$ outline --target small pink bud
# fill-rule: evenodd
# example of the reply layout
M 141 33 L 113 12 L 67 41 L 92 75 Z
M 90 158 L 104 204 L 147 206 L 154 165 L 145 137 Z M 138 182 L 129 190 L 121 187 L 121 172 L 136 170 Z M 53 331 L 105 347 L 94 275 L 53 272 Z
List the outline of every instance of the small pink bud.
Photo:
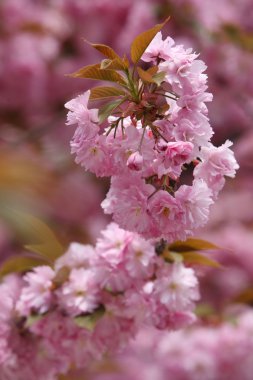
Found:
M 132 153 L 129 157 L 127 161 L 127 165 L 129 169 L 133 170 L 138 171 L 142 169 L 143 160 L 143 156 L 139 153 L 141 152 L 135 151 L 137 152 Z

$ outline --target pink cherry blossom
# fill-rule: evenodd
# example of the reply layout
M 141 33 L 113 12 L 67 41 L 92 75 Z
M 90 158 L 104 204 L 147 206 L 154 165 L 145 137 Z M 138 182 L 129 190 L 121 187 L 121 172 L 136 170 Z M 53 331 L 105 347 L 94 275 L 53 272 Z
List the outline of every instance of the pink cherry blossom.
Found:
M 206 182 L 215 195 L 221 190 L 224 185 L 225 181 L 224 176 L 234 177 L 236 171 L 239 167 L 235 159 L 234 154 L 230 148 L 229 148 L 233 143 L 227 140 L 224 144 L 219 147 L 216 147 L 211 145 L 208 147 L 203 147 L 200 153 L 200 157 L 202 161 L 194 170 L 194 176 L 197 178 L 203 178 Z
M 99 299 L 96 274 L 92 269 L 79 268 L 75 269 L 74 267 L 71 272 L 68 280 L 63 286 L 59 292 L 58 296 L 60 299 L 60 303 L 70 315 L 77 315 L 83 313 L 90 313 L 95 310 L 99 303 Z
M 53 302 L 53 298 L 51 290 L 53 285 L 52 281 L 55 275 L 54 270 L 47 266 L 40 266 L 42 267 L 35 268 L 33 272 L 27 274 L 24 278 L 27 284 L 21 293 L 19 301 L 17 303 L 17 310 L 21 315 L 26 316 L 30 314 L 32 310 L 36 312 L 43 313 L 47 312 L 51 306 Z

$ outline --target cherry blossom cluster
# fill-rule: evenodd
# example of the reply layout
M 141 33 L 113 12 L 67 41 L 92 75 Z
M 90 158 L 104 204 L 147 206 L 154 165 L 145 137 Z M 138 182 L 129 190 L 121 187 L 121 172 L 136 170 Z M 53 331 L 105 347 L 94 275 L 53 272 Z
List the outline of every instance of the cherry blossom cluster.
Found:
M 213 132 L 209 122 L 206 102 L 212 101 L 212 95 L 207 92 L 207 77 L 204 73 L 206 66 L 191 49 L 186 49 L 181 45 L 176 45 L 169 36 L 164 41 L 159 31 L 142 56 L 142 60 L 150 67 L 147 71 L 138 69 L 139 79 L 133 74 L 131 79 L 127 70 L 132 97 L 120 97 L 120 102 L 113 105 L 115 112 L 109 116 L 105 127 L 100 122 L 98 109 L 87 107 L 90 96 L 90 90 L 65 104 L 69 110 L 67 124 L 78 124 L 71 145 L 72 153 L 76 154 L 76 162 L 98 176 L 111 176 L 111 187 L 102 205 L 105 213 L 113 215 L 114 221 L 127 230 L 136 231 L 148 238 L 164 238 L 168 241 L 183 240 L 192 233 L 194 229 L 203 226 L 208 220 L 210 206 L 215 200 L 225 181 L 225 176 L 234 177 L 238 165 L 230 148 L 232 142 L 226 141 L 221 147 L 216 147 L 210 142 Z M 151 78 L 152 69 L 156 74 Z
M 164 380 L 171 378 L 178 380 L 215 380 L 251 380 L 253 368 L 253 310 L 247 309 L 232 321 L 224 322 L 217 326 L 204 327 L 198 326 L 188 330 L 171 333 L 162 333 L 152 330 L 145 330 L 141 332 L 136 340 L 123 355 L 120 355 L 115 364 L 115 358 L 111 360 L 114 362 L 115 373 L 112 368 L 111 374 L 100 373 L 88 375 L 88 378 L 94 380 L 98 379 L 103 380 L 111 379 L 118 380 L 134 380 L 155 379 Z
M 171 329 L 180 328 L 193 322 L 195 318 L 193 311 L 196 302 L 199 298 L 198 282 L 193 269 L 186 267 L 181 261 L 167 262 L 157 253 L 159 251 L 153 242 L 144 239 L 136 234 L 121 229 L 113 222 L 103 232 L 95 247 L 76 243 L 72 243 L 66 253 L 57 260 L 53 268 L 49 266 L 39 266 L 28 272 L 22 277 L 15 275 L 7 276 L 1 285 L 0 318 L 0 379 L 5 380 L 13 379 L 26 380 L 43 379 L 55 379 L 54 375 L 67 372 L 71 366 L 84 368 L 91 360 L 99 359 L 106 353 L 118 351 L 144 326 L 154 326 L 159 329 Z M 20 377 L 15 377 L 18 372 Z

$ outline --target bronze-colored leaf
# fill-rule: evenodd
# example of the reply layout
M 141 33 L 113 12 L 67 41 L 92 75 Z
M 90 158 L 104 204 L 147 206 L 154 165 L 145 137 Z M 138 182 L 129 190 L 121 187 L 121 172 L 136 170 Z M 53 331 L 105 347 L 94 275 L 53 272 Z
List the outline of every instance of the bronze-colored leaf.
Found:
M 69 76 L 77 78 L 83 78 L 95 80 L 108 81 L 124 84 L 125 84 L 125 81 L 123 77 L 118 73 L 116 71 L 103 69 L 100 68 L 100 64 L 93 64 L 95 65 L 90 65 L 86 66 L 71 74 L 69 74 Z
M 17 273 L 21 272 L 25 272 L 37 266 L 44 265 L 48 265 L 48 261 L 47 261 L 41 257 L 30 257 L 18 255 L 15 255 L 8 259 L 1 265 L 0 270 L 0 276 L 4 276 L 8 274 L 17 272 Z
M 121 90 L 114 87 L 98 86 L 99 87 L 95 87 L 90 90 L 90 98 L 88 99 L 93 100 L 104 99 L 110 97 L 122 96 L 125 95 L 124 91 Z
M 24 212 L 19 211 L 6 207 L 4 211 L 1 213 L 6 222 L 10 224 L 11 227 L 16 233 L 23 242 L 25 244 L 25 248 L 34 253 L 41 255 L 52 262 L 64 253 L 65 247 L 61 244 L 52 230 L 42 221 L 36 217 Z
M 137 67 L 137 71 L 139 75 L 139 76 L 142 80 L 144 82 L 151 83 L 155 83 L 152 76 L 149 72 L 144 70 L 140 67 Z
M 140 34 L 136 37 L 132 43 L 131 48 L 131 58 L 133 62 L 133 63 L 137 63 L 145 51 L 148 46 L 151 42 L 157 33 L 162 29 L 164 25 L 168 22 L 169 18 L 167 18 L 163 23 L 155 25 L 154 27 Z
M 98 51 L 108 58 L 112 60 L 115 59 L 120 59 L 119 55 L 110 47 L 104 44 L 102 44 L 90 43 L 89 41 L 85 40 L 85 42 L 86 42 Z
M 121 59 L 116 58 L 112 60 L 104 60 L 103 67 L 101 65 L 101 68 L 104 68 L 110 70 L 118 70 L 125 71 L 129 66 L 129 62 L 127 58 L 125 56 L 123 59 L 119 58 Z M 103 60 L 101 63 L 102 64 Z
M 152 66 L 148 69 L 145 71 L 147 72 L 152 76 L 153 76 L 157 73 L 158 69 L 158 66 L 156 65 L 154 66 Z
M 216 250 L 221 249 L 213 243 L 203 240 L 204 239 L 190 238 L 185 241 L 177 241 L 173 243 L 169 246 L 170 251 L 181 252 L 190 251 L 209 250 Z
M 103 59 L 100 64 L 100 69 L 107 69 L 110 64 L 111 64 L 112 60 L 110 59 Z
M 248 304 L 253 305 L 253 286 L 248 288 L 247 288 L 235 297 L 234 302 L 239 303 Z
M 217 268 L 221 268 L 222 266 L 220 263 L 213 259 L 211 259 L 208 257 L 198 252 L 194 251 L 189 251 L 187 252 L 181 252 L 182 258 L 183 256 L 183 260 L 186 264 L 195 265 L 202 265 Z

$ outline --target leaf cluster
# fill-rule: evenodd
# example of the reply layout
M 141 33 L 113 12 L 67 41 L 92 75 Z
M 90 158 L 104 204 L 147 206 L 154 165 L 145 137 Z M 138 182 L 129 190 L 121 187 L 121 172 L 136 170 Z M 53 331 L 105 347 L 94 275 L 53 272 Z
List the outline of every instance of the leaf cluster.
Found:
M 89 45 L 106 57 L 101 62 L 83 67 L 68 76 L 79 78 L 111 82 L 111 86 L 100 86 L 91 88 L 90 101 L 106 101 L 105 105 L 99 109 L 99 120 L 101 124 L 111 115 L 121 113 L 125 118 L 124 110 L 129 103 L 133 102 L 141 106 L 143 110 L 140 114 L 140 119 L 144 114 L 144 110 L 145 106 L 142 102 L 142 96 L 145 86 L 149 86 L 153 85 L 153 89 L 160 86 L 164 79 L 164 72 L 158 72 L 158 66 L 153 66 L 146 70 L 141 67 L 139 62 L 143 54 L 155 36 L 168 21 L 168 17 L 163 23 L 159 24 L 135 37 L 131 45 L 129 60 L 125 54 L 122 58 L 110 47 L 103 44 L 91 43 L 85 40 Z M 117 98 L 117 100 L 109 100 L 113 98 Z

